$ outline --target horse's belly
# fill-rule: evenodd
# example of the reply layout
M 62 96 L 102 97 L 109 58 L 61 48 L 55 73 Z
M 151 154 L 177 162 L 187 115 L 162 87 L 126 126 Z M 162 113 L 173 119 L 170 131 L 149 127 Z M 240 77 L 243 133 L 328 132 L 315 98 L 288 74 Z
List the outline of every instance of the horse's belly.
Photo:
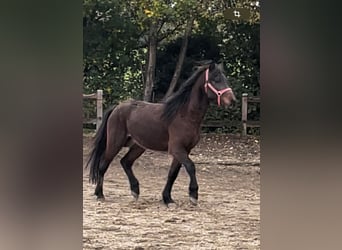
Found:
M 167 130 L 150 123 L 140 122 L 138 123 L 133 123 L 127 126 L 128 129 L 128 133 L 137 144 L 147 149 L 155 150 L 160 151 L 167 151 L 168 149 L 168 134 Z
M 156 143 L 149 141 L 147 141 L 143 139 L 140 137 L 135 137 L 137 138 L 133 138 L 134 142 L 138 144 L 140 146 L 146 149 L 148 149 L 158 151 L 168 151 L 168 144 L 166 143 L 162 143 L 156 142 Z
M 136 133 L 132 131 L 130 134 L 132 138 L 136 143 L 144 148 L 153 150 L 162 151 L 167 151 L 168 149 L 168 138 L 165 137 L 165 135 L 157 133 L 152 133 L 142 134 Z

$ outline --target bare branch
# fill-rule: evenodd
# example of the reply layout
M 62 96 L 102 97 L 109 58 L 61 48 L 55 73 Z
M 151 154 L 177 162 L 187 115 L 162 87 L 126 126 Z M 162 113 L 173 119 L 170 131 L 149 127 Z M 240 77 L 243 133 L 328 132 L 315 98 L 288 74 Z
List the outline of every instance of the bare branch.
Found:
M 158 42 L 160 42 L 166 38 L 174 32 L 180 27 L 184 24 L 178 24 L 174 29 L 170 30 L 164 34 L 164 35 L 159 38 L 158 37 Z

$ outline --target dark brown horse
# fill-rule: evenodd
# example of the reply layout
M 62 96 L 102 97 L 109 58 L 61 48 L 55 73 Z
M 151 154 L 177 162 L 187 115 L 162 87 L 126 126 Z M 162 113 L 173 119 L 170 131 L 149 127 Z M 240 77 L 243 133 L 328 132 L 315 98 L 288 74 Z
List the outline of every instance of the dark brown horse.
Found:
M 182 165 L 184 165 L 190 177 L 189 194 L 191 203 L 197 204 L 198 196 L 198 186 L 195 173 L 195 165 L 189 157 L 190 150 L 199 142 L 201 123 L 207 110 L 210 101 L 215 101 L 219 105 L 229 106 L 235 98 L 233 91 L 229 86 L 221 64 L 210 63 L 199 66 L 195 72 L 183 83 L 179 90 L 163 103 L 151 103 L 133 100 L 124 102 L 109 110 L 105 115 L 101 126 L 96 135 L 94 145 L 87 166 L 90 162 L 90 180 L 96 184 L 95 194 L 99 200 L 104 198 L 103 191 L 104 174 L 113 159 L 118 153 L 122 147 L 128 146 L 129 150 L 120 162 L 129 180 L 132 195 L 137 199 L 139 195 L 139 183 L 132 170 L 132 166 L 135 160 L 143 154 L 146 149 L 161 151 L 167 151 L 173 158 L 169 172 L 167 182 L 162 194 L 164 203 L 168 204 L 174 202 L 171 197 L 171 189 Z

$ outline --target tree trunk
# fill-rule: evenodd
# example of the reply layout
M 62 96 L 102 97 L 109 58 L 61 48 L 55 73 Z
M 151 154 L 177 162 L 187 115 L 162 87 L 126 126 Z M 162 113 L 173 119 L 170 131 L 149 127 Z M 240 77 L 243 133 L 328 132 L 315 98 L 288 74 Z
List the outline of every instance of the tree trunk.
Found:
M 144 101 L 146 101 L 151 102 L 152 98 L 152 93 L 154 85 L 155 79 L 155 72 L 156 60 L 157 40 L 157 25 L 153 22 L 150 27 L 149 37 L 148 52 L 148 63 L 146 71 L 145 89 L 144 92 Z
M 179 58 L 178 59 L 174 73 L 167 92 L 164 97 L 164 99 L 168 98 L 173 93 L 179 79 L 182 68 L 186 53 L 187 49 L 188 41 L 189 36 L 190 36 L 193 24 L 194 18 L 195 17 L 191 17 L 188 21 L 186 27 L 182 43 L 180 50 Z

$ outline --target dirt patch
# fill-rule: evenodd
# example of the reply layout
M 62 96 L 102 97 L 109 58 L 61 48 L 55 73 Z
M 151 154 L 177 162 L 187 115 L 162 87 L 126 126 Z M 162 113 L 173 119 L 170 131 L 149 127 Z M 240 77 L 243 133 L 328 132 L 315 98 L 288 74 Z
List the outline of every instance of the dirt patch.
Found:
M 123 149 L 114 160 L 105 176 L 104 189 L 106 201 L 98 202 L 93 194 L 94 186 L 88 182 L 88 169 L 84 170 L 83 181 L 83 249 L 90 249 L 194 249 L 260 249 L 260 146 L 258 138 L 239 139 L 228 135 L 203 135 L 201 141 L 193 150 L 190 156 L 196 164 L 197 176 L 199 187 L 199 204 L 195 207 L 189 203 L 188 194 L 189 177 L 183 167 L 173 187 L 172 196 L 177 205 L 167 209 L 161 202 L 161 193 L 164 187 L 171 159 L 166 153 L 147 151 L 134 163 L 134 172 L 140 183 L 140 196 L 138 201 L 134 201 L 130 193 L 128 179 L 118 162 L 127 150 Z M 85 135 L 84 140 L 84 160 L 90 151 L 91 135 Z

